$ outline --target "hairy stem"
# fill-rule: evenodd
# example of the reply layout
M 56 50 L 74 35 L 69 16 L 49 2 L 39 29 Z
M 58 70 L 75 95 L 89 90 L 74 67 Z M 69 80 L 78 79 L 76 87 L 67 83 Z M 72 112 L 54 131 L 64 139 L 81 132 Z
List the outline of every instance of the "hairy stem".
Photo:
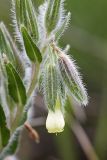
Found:
M 29 99 L 36 85 L 38 72 L 39 70 L 39 65 L 36 65 L 35 63 L 33 64 L 32 65 L 32 72 L 31 83 L 28 90 L 27 95 L 28 99 Z M 12 131 L 14 131 L 20 120 L 20 113 L 26 114 L 27 111 L 26 109 L 24 109 L 25 110 L 26 110 L 26 113 L 24 110 L 24 113 L 23 111 L 23 106 L 17 106 L 17 111 L 14 121 L 12 125 Z M 22 119 L 26 119 L 22 117 L 26 117 L 26 115 L 22 115 L 21 123 L 20 123 L 22 126 L 23 122 L 22 124 Z
M 37 80 L 37 78 L 39 70 L 39 64 L 36 65 L 35 63 L 33 64 L 32 65 L 32 72 L 31 83 L 29 88 L 27 92 L 27 97 L 29 98 L 31 95 L 35 87 Z
M 19 123 L 19 127 L 17 128 L 16 129 L 13 134 L 9 141 L 8 145 L 6 146 L 0 155 L 0 160 L 3 160 L 7 155 L 11 155 L 15 153 L 18 146 L 19 137 L 22 130 L 24 126 L 24 124 L 27 119 L 27 114 L 29 107 L 29 103 L 28 105 L 31 96 L 35 88 L 37 81 L 37 77 L 39 69 L 39 64 L 36 68 L 36 64 L 33 64 L 32 71 L 32 78 L 30 86 L 28 90 L 27 95 L 28 99 L 27 104 L 24 108 L 22 116 L 20 122 L 19 121 L 19 116 L 20 118 L 19 113 L 20 112 L 17 112 L 18 116 L 18 118 L 16 118 L 18 124 L 18 121 Z M 16 125 L 16 120 L 15 123 Z
M 21 106 L 17 106 L 17 112 L 15 116 L 15 118 L 12 123 L 11 128 L 12 134 L 14 132 L 20 119 L 20 115 L 22 112 L 23 107 Z
M 18 142 L 20 134 L 23 128 L 23 126 L 19 126 L 21 127 L 18 127 L 11 137 L 7 146 L 5 147 L 0 155 L 0 160 L 4 160 L 4 159 L 6 156 L 14 154 L 18 146 Z

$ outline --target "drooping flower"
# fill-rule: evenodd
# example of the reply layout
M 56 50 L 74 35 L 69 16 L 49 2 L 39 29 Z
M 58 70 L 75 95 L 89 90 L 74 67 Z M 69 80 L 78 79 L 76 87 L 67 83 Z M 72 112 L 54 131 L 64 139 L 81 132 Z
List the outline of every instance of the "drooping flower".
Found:
M 64 129 L 65 123 L 64 119 L 63 114 L 60 109 L 55 109 L 55 111 L 49 110 L 49 111 L 46 122 L 46 127 L 49 133 L 58 133 L 63 131 Z
M 49 110 L 46 122 L 46 127 L 49 133 L 58 133 L 63 131 L 64 129 L 65 123 L 63 113 L 61 109 L 61 105 L 60 100 L 61 99 L 57 98 L 55 108 L 54 110 L 49 109 Z
M 53 43 L 47 50 L 48 55 L 46 60 L 45 60 L 43 65 L 42 68 L 41 77 L 42 75 L 42 82 L 39 84 L 42 89 L 45 103 L 49 111 L 46 122 L 46 127 L 49 133 L 55 133 L 62 132 L 64 129 L 65 124 L 63 114 L 64 111 L 65 113 L 65 104 L 67 96 L 74 98 L 80 105 L 82 105 L 86 106 L 88 102 L 88 98 L 86 90 L 82 82 L 80 74 L 79 74 L 77 69 L 76 66 L 71 58 Z

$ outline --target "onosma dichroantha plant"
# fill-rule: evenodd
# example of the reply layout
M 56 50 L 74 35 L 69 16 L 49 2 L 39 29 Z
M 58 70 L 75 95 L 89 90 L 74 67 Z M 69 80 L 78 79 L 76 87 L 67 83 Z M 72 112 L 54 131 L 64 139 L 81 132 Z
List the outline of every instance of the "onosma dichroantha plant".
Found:
M 18 142 L 18 138 L 26 120 L 27 120 L 27 113 L 29 108 L 32 104 L 34 99 L 35 90 L 38 89 L 42 93 L 44 101 L 48 111 L 48 115 L 46 121 L 46 127 L 49 133 L 56 133 L 64 131 L 65 121 L 65 104 L 68 98 L 74 99 L 81 105 L 86 106 L 88 101 L 86 89 L 85 89 L 81 79 L 81 77 L 73 60 L 68 53 L 69 48 L 68 44 L 64 50 L 59 47 L 58 44 L 61 37 L 68 26 L 71 16 L 70 12 L 66 13 L 64 9 L 64 0 L 48 0 L 43 3 L 36 12 L 33 4 L 31 0 L 12 0 L 12 21 L 14 32 L 14 42 L 5 26 L 1 21 L 0 26 L 0 126 L 1 148 L 5 147 L 1 153 L 0 160 L 2 160 L 6 155 L 10 154 L 14 154 L 17 148 Z

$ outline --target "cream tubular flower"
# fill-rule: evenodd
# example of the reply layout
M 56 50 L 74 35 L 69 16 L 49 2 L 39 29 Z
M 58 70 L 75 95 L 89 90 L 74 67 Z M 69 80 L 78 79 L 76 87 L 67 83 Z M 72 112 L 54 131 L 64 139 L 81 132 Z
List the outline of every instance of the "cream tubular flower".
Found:
M 64 129 L 65 123 L 63 115 L 60 109 L 56 109 L 54 113 L 52 110 L 49 110 L 49 111 L 46 122 L 46 127 L 49 133 L 58 133 L 63 131 Z

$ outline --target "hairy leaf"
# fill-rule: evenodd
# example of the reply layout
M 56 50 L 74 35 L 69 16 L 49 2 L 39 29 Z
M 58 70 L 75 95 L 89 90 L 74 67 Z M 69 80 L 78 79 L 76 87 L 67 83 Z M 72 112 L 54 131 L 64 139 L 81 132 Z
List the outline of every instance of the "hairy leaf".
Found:
M 0 51 L 2 54 L 5 53 L 9 59 L 14 65 L 15 63 L 15 57 L 14 57 L 12 49 L 7 38 L 6 33 L 3 28 L 2 26 L 4 25 L 1 26 L 1 22 L 0 24 Z
M 22 24 L 26 26 L 27 26 L 27 14 L 26 5 L 26 1 L 24 0 L 20 0 L 20 24 Z
M 7 129 L 6 118 L 5 113 L 4 113 L 3 108 L 0 103 L 0 131 L 2 143 L 3 148 L 5 146 L 6 146 L 10 137 L 10 132 L 8 128 Z
M 48 5 L 46 14 L 45 19 L 45 23 L 48 34 L 49 33 L 55 29 L 59 21 L 60 13 L 61 0 L 53 0 L 53 2 L 50 0 L 48 0 Z
M 39 39 L 38 26 L 37 22 L 36 13 L 31 0 L 26 0 L 26 7 L 28 12 L 29 20 L 28 18 L 29 22 L 29 27 L 30 25 L 29 31 L 31 36 L 36 40 L 38 40 Z
M 31 61 L 36 62 L 37 59 L 39 63 L 42 61 L 42 57 L 41 53 L 39 49 L 33 41 L 28 32 L 27 33 L 27 29 L 23 26 L 21 26 L 21 30 L 22 34 L 25 47 L 26 51 L 27 54 Z
M 13 42 L 13 41 L 7 29 L 3 23 L 0 23 L 0 51 L 2 55 L 3 53 L 6 54 L 6 55 L 11 63 L 16 67 L 19 72 L 21 76 L 24 76 L 24 66 L 20 57 L 19 58 L 19 53 L 17 48 Z
M 64 80 L 65 84 L 73 97 L 80 103 L 84 105 L 87 105 L 88 101 L 88 99 L 86 91 L 79 76 L 78 72 L 73 62 L 68 56 L 63 53 L 62 53 L 59 61 L 59 65 L 63 80 Z
M 10 96 L 12 97 L 15 102 L 20 104 L 21 105 L 25 105 L 26 103 L 26 90 L 22 81 L 20 77 L 15 69 L 11 63 L 8 63 L 4 66 L 6 66 L 6 70 L 8 78 L 8 88 Z
M 60 84 L 61 78 L 59 73 L 59 69 L 56 67 L 58 67 L 57 62 L 58 64 L 57 57 L 56 52 L 55 54 L 53 50 L 50 46 L 47 51 L 49 55 L 46 60 L 42 67 L 43 67 L 41 73 L 42 71 L 42 76 L 40 76 L 40 81 L 43 81 L 39 84 L 41 85 L 42 83 L 42 87 L 39 87 L 43 89 L 44 99 L 45 97 L 45 102 L 49 109 L 53 110 L 54 112 L 56 103 L 57 98 L 63 98 L 61 97 L 60 96 L 62 92 L 61 93 L 61 88 Z
M 60 27 L 55 31 L 55 36 L 56 40 L 59 40 L 62 35 L 66 29 L 68 25 L 70 20 L 71 14 L 69 11 L 68 14 L 63 21 L 61 25 L 62 26 L 58 26 Z
M 38 41 L 39 38 L 38 27 L 36 13 L 31 0 L 15 0 L 16 11 L 18 23 L 19 29 L 22 24 L 25 25 L 28 31 L 28 32 L 33 39 L 33 40 Z
M 66 88 L 62 78 L 60 77 L 60 79 L 59 79 L 60 82 L 59 83 L 60 85 L 59 85 L 59 99 L 60 99 L 61 107 L 64 107 L 66 101 Z M 60 73 L 59 73 L 60 74 Z M 60 75 L 59 76 L 60 76 Z M 63 109 L 63 108 L 62 109 Z
M 58 85 L 57 72 L 55 67 L 50 64 L 46 70 L 45 74 L 46 74 L 44 78 L 46 78 L 44 82 L 45 87 L 43 87 L 47 90 L 43 92 L 45 92 L 46 103 L 47 102 L 49 108 L 53 110 L 54 110 L 54 109 L 56 102 L 57 97 Z
M 3 150 L 1 154 L 0 155 L 0 160 L 4 160 L 7 156 L 12 155 L 14 154 L 18 146 L 19 142 L 19 137 L 23 128 L 23 126 L 21 126 L 17 128 L 11 137 L 8 144 L 7 145 Z

